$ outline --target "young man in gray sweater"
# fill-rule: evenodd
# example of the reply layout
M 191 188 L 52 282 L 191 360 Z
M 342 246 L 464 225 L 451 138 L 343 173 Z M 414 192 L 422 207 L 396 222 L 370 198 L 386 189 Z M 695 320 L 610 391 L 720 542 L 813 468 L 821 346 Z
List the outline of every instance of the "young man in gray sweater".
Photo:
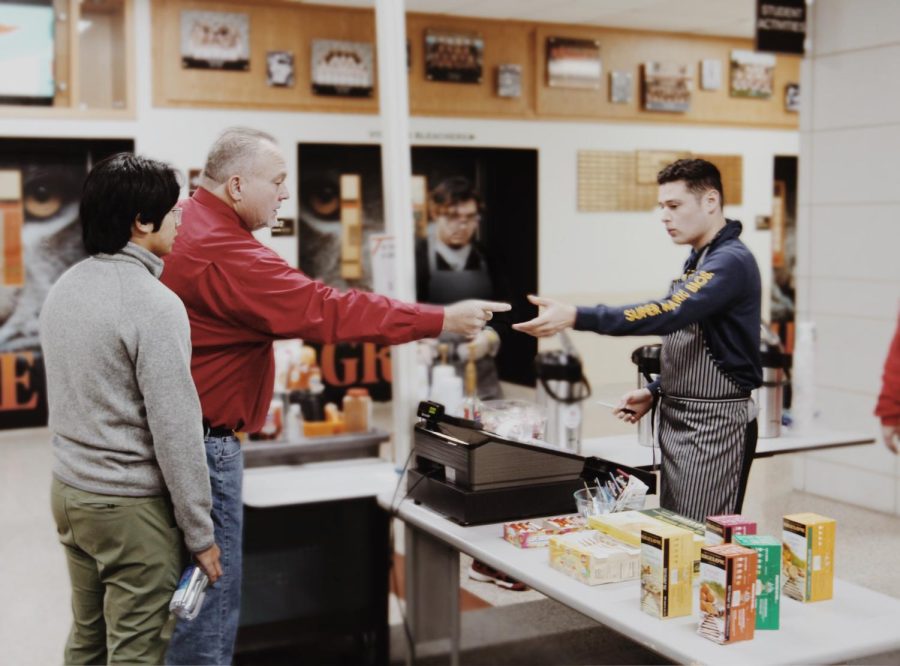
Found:
M 124 153 L 97 163 L 85 182 L 80 211 L 85 249 L 92 256 L 68 270 L 49 291 L 39 322 L 46 365 L 50 427 L 55 458 L 52 488 L 52 508 L 60 540 L 65 549 L 72 588 L 73 626 L 64 652 L 66 664 L 125 663 L 162 664 L 170 630 L 168 605 L 184 564 L 182 542 L 214 583 L 222 573 L 211 517 L 211 495 L 203 438 L 200 403 L 190 374 L 191 340 L 186 312 L 179 298 L 159 282 L 164 256 L 172 250 L 181 213 L 175 208 L 180 188 L 174 171 L 165 164 Z

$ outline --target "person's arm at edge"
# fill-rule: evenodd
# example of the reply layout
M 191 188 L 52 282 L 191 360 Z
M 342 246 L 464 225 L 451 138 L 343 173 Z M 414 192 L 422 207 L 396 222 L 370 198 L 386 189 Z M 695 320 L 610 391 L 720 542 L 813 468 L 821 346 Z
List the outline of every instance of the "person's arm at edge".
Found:
M 881 422 L 885 445 L 894 453 L 898 453 L 896 440 L 900 431 L 900 317 L 898 317 L 898 323 L 885 361 L 882 380 L 882 387 L 880 391 L 874 412 Z

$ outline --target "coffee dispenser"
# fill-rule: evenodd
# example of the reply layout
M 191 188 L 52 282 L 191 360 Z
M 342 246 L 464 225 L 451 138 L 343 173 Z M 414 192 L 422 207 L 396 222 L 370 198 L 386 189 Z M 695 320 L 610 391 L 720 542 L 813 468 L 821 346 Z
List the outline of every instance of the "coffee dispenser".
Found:
M 783 395 L 785 378 L 785 370 L 788 366 L 787 355 L 783 353 L 780 339 L 764 324 L 761 329 L 761 336 L 760 353 L 762 366 L 763 382 L 761 386 L 753 392 L 753 398 L 759 408 L 758 419 L 758 438 L 774 438 L 780 436 L 782 421 Z
M 590 384 L 584 375 L 581 360 L 565 332 L 559 334 L 563 349 L 539 353 L 536 358 L 537 390 L 537 403 L 546 410 L 547 418 L 545 438 L 548 443 L 576 453 L 580 453 L 581 443 L 582 409 L 581 403 L 591 395 Z
M 653 381 L 658 378 L 660 371 L 660 360 L 661 344 L 643 346 L 634 350 L 631 357 L 632 361 L 637 367 L 637 389 L 645 388 Z M 653 429 L 653 412 L 638 420 L 638 440 L 641 445 L 651 447 L 655 445 Z

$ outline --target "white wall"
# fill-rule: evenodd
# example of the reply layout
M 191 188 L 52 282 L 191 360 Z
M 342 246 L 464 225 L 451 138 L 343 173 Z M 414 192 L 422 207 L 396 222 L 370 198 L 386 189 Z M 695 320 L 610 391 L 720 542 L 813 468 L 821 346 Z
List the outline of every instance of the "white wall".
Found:
M 817 404 L 823 424 L 875 433 L 878 424 L 872 415 L 887 349 L 897 320 L 900 291 L 900 136 L 900 94 L 894 74 L 900 66 L 900 3 L 890 0 L 818 0 L 811 6 L 812 52 L 803 62 L 801 83 L 804 111 L 801 115 L 801 145 L 798 220 L 798 319 L 815 322 L 818 333 L 815 369 Z M 900 462 L 880 444 L 868 448 L 806 455 L 795 466 L 795 488 L 883 511 L 900 513 Z
M 672 246 L 654 212 L 594 214 L 579 213 L 576 209 L 576 158 L 578 149 L 624 150 L 647 149 L 676 149 L 710 153 L 739 154 L 744 156 L 743 206 L 726 208 L 726 215 L 745 221 L 744 238 L 758 259 L 767 295 L 771 269 L 769 232 L 754 230 L 754 216 L 770 213 L 774 155 L 798 155 L 799 145 L 797 132 L 768 130 L 651 124 L 504 121 L 459 119 L 414 118 L 411 123 L 414 144 L 537 148 L 539 152 L 539 284 L 541 293 L 585 304 L 600 302 L 624 303 L 663 294 L 670 280 L 678 273 L 688 250 Z M 201 167 L 207 148 L 221 128 L 238 123 L 255 126 L 274 134 L 285 150 L 292 188 L 296 186 L 296 143 L 301 142 L 377 142 L 381 123 L 377 116 L 361 116 L 222 110 L 189 110 L 152 108 L 150 12 L 148 0 L 136 0 L 137 50 L 137 120 L 128 122 L 22 120 L 0 119 L 0 136 L 71 137 L 134 137 L 137 151 L 170 162 L 182 171 Z M 605 338 L 591 334 L 576 334 L 574 339 L 585 360 L 592 383 L 603 397 L 613 397 L 633 382 L 634 371 L 629 359 L 632 348 L 655 340 Z M 267 239 L 286 259 L 297 265 L 295 237 Z M 624 427 L 612 418 L 589 422 L 588 435 Z M 284 216 L 297 218 L 295 190 L 282 208 Z

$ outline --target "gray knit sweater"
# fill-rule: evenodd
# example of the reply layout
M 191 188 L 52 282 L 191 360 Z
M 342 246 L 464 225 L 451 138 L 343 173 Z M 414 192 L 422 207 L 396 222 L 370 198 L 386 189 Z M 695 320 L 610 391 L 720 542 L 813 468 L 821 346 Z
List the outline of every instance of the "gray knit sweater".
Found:
M 190 373 L 191 346 L 188 318 L 180 298 L 159 282 L 163 261 L 138 245 L 129 242 L 118 254 L 98 254 L 71 267 L 51 288 L 40 315 L 40 331 L 48 384 L 49 421 L 56 460 L 53 473 L 62 482 L 85 491 L 116 496 L 171 496 L 176 520 L 190 552 L 202 551 L 214 543 L 209 475 L 204 450 L 201 407 Z

